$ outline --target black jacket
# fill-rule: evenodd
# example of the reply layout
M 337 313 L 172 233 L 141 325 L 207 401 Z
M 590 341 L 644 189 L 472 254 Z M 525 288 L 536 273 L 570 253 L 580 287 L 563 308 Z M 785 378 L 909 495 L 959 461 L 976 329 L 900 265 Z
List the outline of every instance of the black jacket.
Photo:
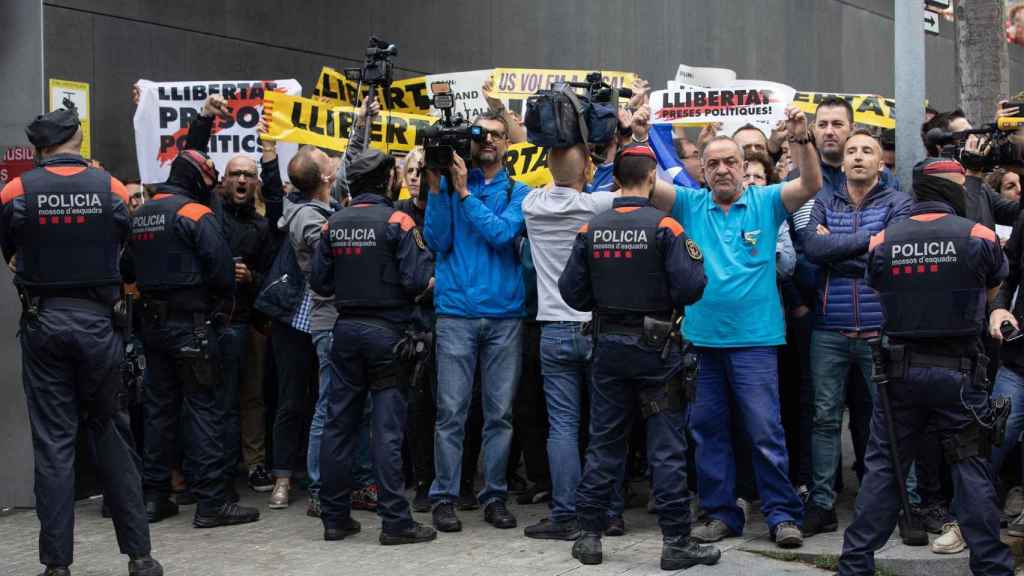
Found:
M 968 176 L 965 182 L 966 212 L 965 217 L 994 230 L 996 224 L 1011 226 L 1015 222 L 1020 211 L 1019 202 L 1014 202 L 1004 198 L 993 190 L 979 178 L 975 176 Z

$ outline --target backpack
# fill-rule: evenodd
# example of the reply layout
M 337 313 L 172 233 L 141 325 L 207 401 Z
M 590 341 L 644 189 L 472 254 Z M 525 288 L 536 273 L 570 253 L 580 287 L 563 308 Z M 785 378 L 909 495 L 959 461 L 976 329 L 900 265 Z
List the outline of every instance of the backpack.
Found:
M 289 325 L 295 313 L 304 298 L 307 287 L 305 278 L 298 264 L 294 249 L 286 237 L 280 247 L 271 266 L 266 275 L 266 279 L 254 303 L 254 308 L 271 318 Z M 311 206 L 319 211 L 324 212 L 319 207 Z M 305 208 L 305 206 L 299 208 L 296 212 Z

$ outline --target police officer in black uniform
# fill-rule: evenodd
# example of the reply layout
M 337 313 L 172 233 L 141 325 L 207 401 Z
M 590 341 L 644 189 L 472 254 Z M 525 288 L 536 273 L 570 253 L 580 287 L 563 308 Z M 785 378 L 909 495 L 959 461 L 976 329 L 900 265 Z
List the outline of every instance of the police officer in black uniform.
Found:
M 406 544 L 434 540 L 437 532 L 414 521 L 403 493 L 401 446 L 407 411 L 408 371 L 402 367 L 400 359 L 403 347 L 412 343 L 408 336 L 415 299 L 431 287 L 434 266 L 412 218 L 394 208 L 388 194 L 393 159 L 375 150 L 366 150 L 354 158 L 347 168 L 353 204 L 331 216 L 315 252 L 310 284 L 317 293 L 325 296 L 334 295 L 339 316 L 333 332 L 332 368 L 335 376 L 328 400 L 320 457 L 322 475 L 321 500 L 325 540 L 339 540 L 360 530 L 360 524 L 350 517 L 353 454 L 367 393 L 372 393 L 372 451 L 377 483 L 380 489 L 377 511 L 382 520 L 381 545 Z
M 142 336 L 146 351 L 149 379 L 144 398 L 146 419 L 143 481 L 149 522 L 157 522 L 178 512 L 177 504 L 170 501 L 170 466 L 175 452 L 177 419 L 180 410 L 185 439 L 183 467 L 188 485 L 198 501 L 192 525 L 202 528 L 251 522 L 260 518 L 257 510 L 226 501 L 224 478 L 224 453 L 221 437 L 224 414 L 218 395 L 221 372 L 218 362 L 219 323 L 230 314 L 234 289 L 234 261 L 215 215 L 208 206 L 218 175 L 212 161 L 201 151 L 185 148 L 172 163 L 167 183 L 156 186 L 155 195 L 133 215 L 130 252 L 125 259 L 125 279 L 136 282 L 143 299 Z M 215 314 L 222 305 L 224 312 Z
M 571 552 L 584 564 L 602 563 L 601 537 L 606 527 L 611 489 L 626 456 L 626 440 L 634 404 L 638 398 L 647 428 L 647 444 L 655 499 L 664 540 L 660 567 L 667 570 L 680 570 L 699 564 L 714 565 L 720 557 L 719 549 L 690 541 L 689 494 L 686 488 L 685 395 L 680 381 L 684 359 L 681 347 L 668 339 L 678 329 L 672 314 L 701 299 L 706 282 L 700 249 L 686 236 L 678 222 L 651 206 L 648 198 L 655 184 L 657 159 L 651 149 L 643 144 L 624 147 L 615 158 L 614 175 L 623 196 L 615 200 L 612 209 L 599 215 L 580 229 L 568 262 L 558 282 L 561 295 L 568 305 L 580 311 L 594 311 L 595 338 L 590 423 L 591 433 L 583 476 L 576 492 L 576 506 L 581 533 Z
M 79 152 L 83 137 L 76 111 L 62 109 L 38 117 L 25 132 L 37 150 L 38 166 L 7 184 L 0 195 L 0 242 L 5 260 L 15 272 L 14 280 L 24 307 L 19 334 L 22 348 L 23 380 L 33 436 L 36 510 L 41 526 L 39 541 L 40 562 L 47 566 L 44 576 L 67 576 L 73 557 L 73 538 L 76 435 L 81 425 L 93 448 L 98 476 L 112 515 L 120 551 L 130 556 L 129 573 L 135 576 L 162 576 L 162 566 L 150 557 L 150 535 L 144 511 L 141 481 L 128 423 L 119 406 L 125 345 L 122 333 L 114 328 L 114 305 L 120 298 L 120 252 L 130 233 L 128 195 L 124 185 L 102 170 L 92 168 Z
M 985 372 L 987 363 L 980 338 L 986 323 L 986 294 L 991 298 L 1007 273 L 1007 264 L 992 230 L 965 218 L 964 169 L 954 160 L 936 158 L 924 161 L 915 168 L 913 185 L 917 201 L 908 220 L 893 224 L 871 239 L 867 274 L 869 283 L 880 293 L 885 315 L 882 348 L 893 429 L 902 470 L 895 470 L 891 462 L 890 430 L 881 403 L 876 403 L 865 461 L 866 471 L 856 503 L 854 520 L 845 533 L 838 574 L 849 576 L 875 574 L 873 553 L 888 540 L 900 514 L 899 473 L 905 478 L 914 459 L 917 440 L 922 434 L 938 434 L 951 468 L 954 486 L 953 510 L 971 553 L 970 565 L 973 575 L 1011 576 L 1014 562 L 1007 546 L 1000 541 L 1000 519 L 992 471 L 986 457 L 991 444 L 991 431 L 1000 427 L 991 408 Z

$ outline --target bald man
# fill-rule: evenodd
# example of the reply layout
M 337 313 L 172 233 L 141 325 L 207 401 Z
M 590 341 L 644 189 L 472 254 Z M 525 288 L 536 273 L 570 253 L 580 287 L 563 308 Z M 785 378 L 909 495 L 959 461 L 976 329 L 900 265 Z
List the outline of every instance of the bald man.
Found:
M 554 182 L 551 187 L 532 190 L 523 201 L 523 211 L 537 277 L 538 307 L 536 321 L 542 322 L 540 350 L 544 392 L 550 428 L 547 441 L 547 452 L 551 473 L 553 502 L 550 517 L 524 529 L 525 536 L 543 539 L 575 540 L 579 530 L 576 520 L 575 492 L 581 476 L 581 466 L 578 448 L 578 433 L 580 422 L 580 390 L 585 384 L 591 349 L 591 339 L 582 334 L 582 325 L 591 320 L 591 313 L 575 311 L 564 302 L 558 288 L 558 280 L 570 255 L 577 230 L 598 214 L 611 209 L 616 193 L 608 192 L 581 193 L 587 184 L 590 161 L 586 147 L 582 144 L 570 148 L 550 150 L 548 161 Z M 618 487 L 613 500 L 614 517 L 609 525 L 621 524 L 623 502 Z

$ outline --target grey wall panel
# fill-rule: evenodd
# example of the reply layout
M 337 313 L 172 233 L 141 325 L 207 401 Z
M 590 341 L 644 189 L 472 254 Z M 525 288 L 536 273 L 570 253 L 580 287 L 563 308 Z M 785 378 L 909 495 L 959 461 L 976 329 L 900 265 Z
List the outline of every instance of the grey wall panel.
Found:
M 29 423 L 21 379 L 20 348 L 16 337 L 20 308 L 7 266 L 0 265 L 0 370 L 0 454 L 4 455 L 6 465 L 0 467 L 0 508 L 12 506 L 26 507 L 34 504 L 32 491 L 33 459 Z M 0 0 L 0 10 L 4 14 L 6 27 L 0 37 L 0 74 L 13 89 L 7 91 L 0 100 L 0 152 L 12 145 L 28 145 L 24 130 L 27 122 L 43 109 L 43 64 L 42 5 L 36 0 Z
M 452 0 L 438 3 L 407 0 L 308 0 L 286 4 L 270 0 L 187 0 L 170 3 L 156 0 L 46 0 L 46 44 L 51 52 L 46 75 L 91 82 L 93 91 L 95 154 L 118 174 L 129 176 L 136 172 L 130 139 L 123 134 L 132 111 L 126 84 L 140 76 L 156 80 L 244 77 L 294 77 L 311 90 L 317 70 L 325 63 L 339 68 L 357 66 L 370 31 L 400 45 L 397 78 L 423 73 L 504 66 L 633 69 L 657 86 L 672 78 L 677 64 L 730 67 L 742 77 L 777 80 L 803 90 L 893 94 L 893 6 L 891 0 L 606 0 Z M 955 106 L 953 23 L 942 21 L 942 36 L 928 36 L 928 98 L 939 108 Z M 1024 50 L 1011 46 L 1011 86 L 1014 92 L 1024 87 Z

